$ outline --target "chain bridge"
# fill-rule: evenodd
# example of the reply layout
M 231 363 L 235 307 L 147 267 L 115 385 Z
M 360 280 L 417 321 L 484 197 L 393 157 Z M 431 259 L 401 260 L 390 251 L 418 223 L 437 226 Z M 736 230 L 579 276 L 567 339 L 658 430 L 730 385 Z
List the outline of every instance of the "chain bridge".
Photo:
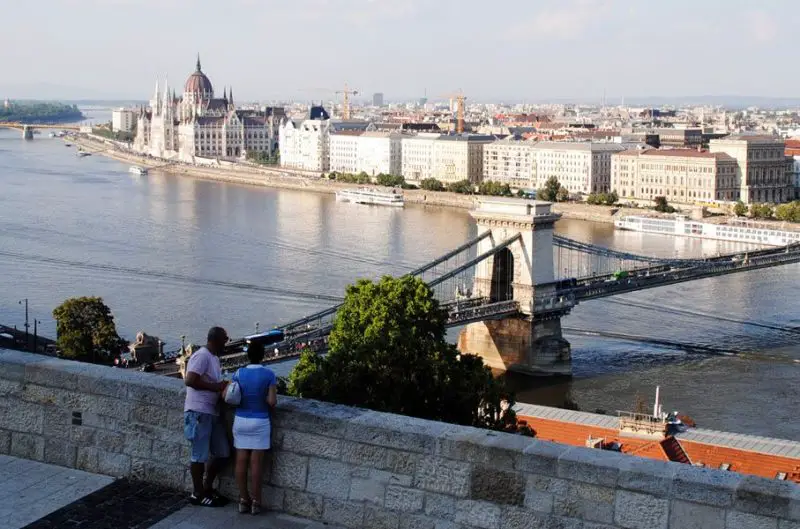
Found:
M 562 336 L 560 319 L 584 301 L 720 275 L 800 262 L 800 244 L 703 259 L 658 258 L 614 250 L 554 235 L 554 225 L 561 216 L 552 212 L 550 203 L 510 199 L 486 198 L 472 214 L 477 222 L 479 231 L 476 237 L 431 262 L 407 273 L 425 281 L 448 314 L 448 327 L 461 327 L 457 346 L 462 351 L 481 355 L 491 368 L 536 374 L 571 375 L 571 353 L 569 344 Z M 283 332 L 283 340 L 273 346 L 272 359 L 296 356 L 306 347 L 324 353 L 336 313 L 340 304 L 276 328 Z M 245 338 L 230 343 L 231 354 L 222 358 L 226 370 L 246 363 L 242 349 Z

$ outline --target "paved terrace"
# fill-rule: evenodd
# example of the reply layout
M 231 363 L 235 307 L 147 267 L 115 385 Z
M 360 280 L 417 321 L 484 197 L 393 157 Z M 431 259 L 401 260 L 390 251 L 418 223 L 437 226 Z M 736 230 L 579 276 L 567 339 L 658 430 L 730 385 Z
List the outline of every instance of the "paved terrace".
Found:
M 280 398 L 275 419 L 275 450 L 265 478 L 265 503 L 278 513 L 260 520 L 233 517 L 230 510 L 217 512 L 185 510 L 178 500 L 171 500 L 175 512 L 148 526 L 190 528 L 215 527 L 316 527 L 306 520 L 355 529 L 518 529 L 534 527 L 574 529 L 738 529 L 745 528 L 800 529 L 800 486 L 787 482 L 558 444 L 540 440 L 298 399 Z M 108 486 L 142 490 L 142 513 L 147 498 L 162 498 L 188 486 L 187 447 L 182 437 L 183 383 L 179 380 L 143 373 L 75 363 L 18 352 L 1 351 L 0 356 L 0 453 L 120 479 Z M 125 494 L 102 500 L 103 489 L 84 498 L 84 510 Z M 59 509 L 30 527 L 58 527 Z M 222 491 L 236 495 L 230 473 L 222 478 Z M 162 487 L 160 494 L 146 487 Z

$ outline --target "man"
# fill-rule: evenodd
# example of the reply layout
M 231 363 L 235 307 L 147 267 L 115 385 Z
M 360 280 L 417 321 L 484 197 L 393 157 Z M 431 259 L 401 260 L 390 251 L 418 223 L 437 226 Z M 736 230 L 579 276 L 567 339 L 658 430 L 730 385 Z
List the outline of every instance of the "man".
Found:
M 228 339 L 226 331 L 220 327 L 213 327 L 208 331 L 207 345 L 192 354 L 186 366 L 185 383 L 187 387 L 184 412 L 185 435 L 191 446 L 191 461 L 190 468 L 193 484 L 193 493 L 190 497 L 190 504 L 212 507 L 221 507 L 228 501 L 213 489 L 213 484 L 223 464 L 230 454 L 230 448 L 224 422 L 220 416 L 219 407 L 220 393 L 225 387 L 222 377 L 221 365 L 218 357 L 223 353 Z

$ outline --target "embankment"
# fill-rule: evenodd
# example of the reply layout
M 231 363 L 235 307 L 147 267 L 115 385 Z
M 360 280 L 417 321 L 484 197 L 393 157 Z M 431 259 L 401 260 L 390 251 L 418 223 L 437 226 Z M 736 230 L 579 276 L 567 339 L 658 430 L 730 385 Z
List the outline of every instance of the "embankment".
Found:
M 518 529 L 536 527 L 560 527 L 618 529 L 688 528 L 729 529 L 748 527 L 796 529 L 800 526 L 800 486 L 792 483 L 578 447 L 572 447 L 524 437 L 300 399 L 280 398 L 274 417 L 274 448 L 265 478 L 265 499 L 270 508 L 354 529 L 403 528 Z M 118 477 L 124 476 L 174 487 L 189 488 L 188 446 L 183 437 L 183 381 L 139 372 L 77 363 L 18 352 L 0 350 L 0 453 Z M 229 469 L 221 481 L 223 491 L 235 497 L 235 486 Z

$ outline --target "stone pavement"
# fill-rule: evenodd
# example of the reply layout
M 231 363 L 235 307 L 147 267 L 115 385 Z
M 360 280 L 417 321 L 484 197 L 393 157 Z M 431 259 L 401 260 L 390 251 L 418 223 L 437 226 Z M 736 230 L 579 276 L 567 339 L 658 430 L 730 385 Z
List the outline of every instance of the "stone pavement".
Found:
M 4 455 L 0 455 L 0 529 L 16 529 L 21 528 L 111 483 L 112 478 Z
M 233 502 L 230 506 L 215 508 L 188 506 L 149 528 L 152 529 L 290 529 L 342 529 L 335 526 L 311 521 L 283 514 L 273 513 L 263 513 L 257 516 L 246 514 L 239 514 L 236 506 Z

